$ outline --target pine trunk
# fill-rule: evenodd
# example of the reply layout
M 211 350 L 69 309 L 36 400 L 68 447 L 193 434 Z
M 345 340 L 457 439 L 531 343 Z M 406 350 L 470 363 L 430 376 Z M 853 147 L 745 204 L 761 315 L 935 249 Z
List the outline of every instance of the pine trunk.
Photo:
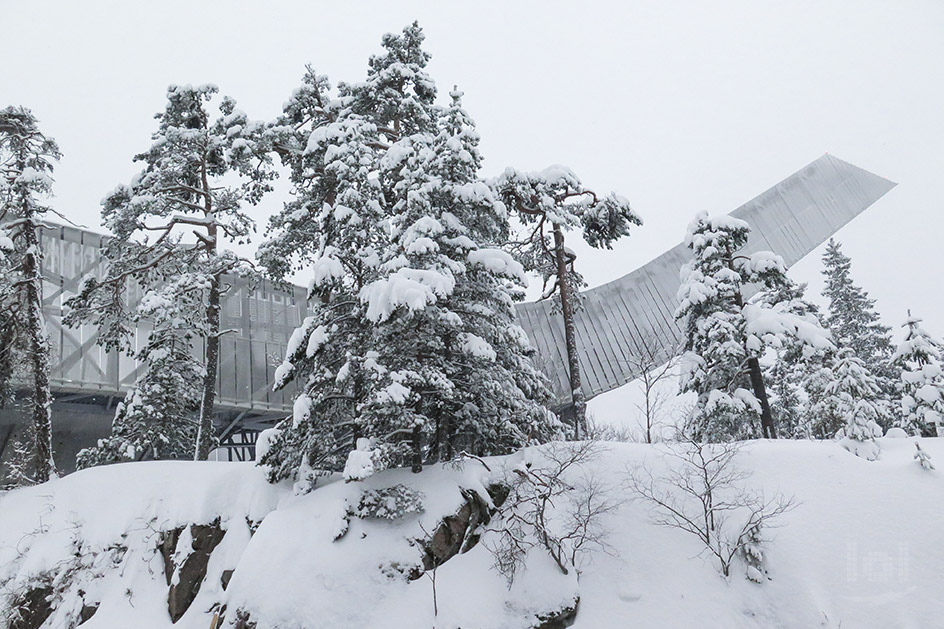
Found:
M 568 280 L 568 273 L 564 237 L 559 224 L 555 223 L 553 228 L 557 269 L 557 277 L 561 301 L 561 308 L 564 327 L 574 418 L 574 439 L 578 441 L 581 437 L 581 429 L 585 426 L 586 402 L 582 389 L 573 314 L 573 296 L 571 292 L 571 284 Z
M 206 339 L 205 372 L 195 455 L 195 460 L 207 460 L 213 444 L 213 417 L 216 393 L 216 383 L 219 359 L 220 313 L 220 291 L 221 277 L 218 273 L 211 276 L 206 315 Z M 205 245 L 208 264 L 214 264 L 218 246 L 218 230 L 214 220 L 211 188 L 209 184 L 205 161 L 203 162 L 201 174 L 204 196 L 204 215 L 212 221 L 207 228 L 207 241 Z
M 220 278 L 218 275 L 211 278 L 206 317 L 207 326 L 205 375 L 203 385 L 203 393 L 200 413 L 195 460 L 206 460 L 213 445 L 213 415 L 216 393 L 216 385 L 219 357 L 220 307 Z
M 754 395 L 761 405 L 761 421 L 762 433 L 765 438 L 776 439 L 777 435 L 763 377 L 758 358 L 751 355 L 748 359 L 748 370 Z M 742 295 L 739 290 L 735 295 L 735 301 L 740 311 L 743 312 L 744 304 Z M 732 263 L 733 253 L 728 251 L 728 268 L 734 271 L 733 261 Z
M 42 311 L 42 280 L 40 266 L 40 245 L 37 227 L 29 220 L 24 226 L 24 242 L 26 251 L 23 260 L 24 301 L 20 304 L 27 309 L 27 332 L 29 336 L 30 358 L 33 380 L 31 413 L 35 444 L 35 473 L 37 482 L 45 482 L 56 475 L 52 452 L 51 421 L 51 397 L 48 374 L 49 350 Z
M 412 454 L 412 465 L 411 469 L 413 473 L 421 473 L 423 468 L 421 440 L 422 436 L 420 426 L 415 425 L 412 430 L 411 442 Z
M 753 391 L 755 396 L 761 404 L 761 422 L 763 434 L 765 438 L 776 439 L 777 435 L 775 425 L 773 419 L 768 397 L 759 361 L 755 356 L 748 359 L 748 364 Z

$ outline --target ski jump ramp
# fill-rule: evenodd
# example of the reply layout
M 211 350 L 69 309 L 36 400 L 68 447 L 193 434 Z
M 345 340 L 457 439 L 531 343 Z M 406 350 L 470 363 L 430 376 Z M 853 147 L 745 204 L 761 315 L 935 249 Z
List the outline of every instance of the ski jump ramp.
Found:
M 616 280 L 583 292 L 581 307 L 574 316 L 583 390 L 588 399 L 617 388 L 641 376 L 632 368 L 648 339 L 656 339 L 667 347 L 677 346 L 683 334 L 673 315 L 678 303 L 676 296 L 680 283 L 679 270 L 691 255 L 685 245 L 680 243 L 642 267 Z M 826 154 L 732 212 L 732 216 L 746 221 L 752 227 L 746 253 L 769 249 L 782 257 L 788 267 L 794 265 L 895 186 L 893 182 Z M 550 379 L 554 397 L 552 407 L 559 409 L 570 407 L 571 398 L 562 320 L 549 300 L 517 305 L 519 322 L 536 348 L 538 365 Z

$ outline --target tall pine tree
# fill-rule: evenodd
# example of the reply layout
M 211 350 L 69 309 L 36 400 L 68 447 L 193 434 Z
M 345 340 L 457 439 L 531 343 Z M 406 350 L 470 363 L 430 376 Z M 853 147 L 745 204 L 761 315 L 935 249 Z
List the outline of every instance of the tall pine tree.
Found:
M 593 247 L 610 249 L 616 240 L 627 235 L 632 225 L 641 225 L 642 221 L 625 198 L 612 193 L 603 198 L 584 186 L 574 172 L 564 166 L 552 166 L 542 171 L 528 173 L 509 168 L 491 183 L 502 200 L 524 226 L 524 235 L 511 246 L 525 263 L 527 270 L 538 273 L 544 282 L 544 298 L 556 297 L 563 322 L 572 406 L 573 437 L 578 440 L 586 431 L 586 399 L 583 391 L 576 342 L 574 314 L 579 306 L 579 290 L 584 284 L 582 277 L 573 267 L 577 256 L 565 244 L 565 232 L 581 227 L 584 240 Z
M 381 149 L 376 126 L 331 96 L 327 79 L 309 70 L 270 131 L 276 138 L 275 148 L 291 171 L 292 199 L 270 221 L 268 237 L 259 249 L 259 258 L 274 278 L 282 280 L 292 271 L 305 270 L 310 274 L 309 307 L 312 313 L 290 339 L 286 357 L 276 376 L 276 389 L 293 380 L 300 384 L 291 424 L 283 427 L 262 458 L 274 480 L 295 475 L 299 469 L 339 469 L 358 439 L 369 432 L 359 412 L 367 394 L 370 374 L 380 367 L 372 347 L 373 326 L 359 297 L 361 289 L 379 276 L 380 254 L 387 245 L 388 234 L 384 227 L 386 202 L 376 174 Z
M 115 236 L 103 250 L 110 263 L 106 277 L 100 281 L 90 278 L 71 302 L 71 321 L 92 321 L 100 326 L 103 344 L 123 345 L 120 336 L 131 331 L 127 320 L 143 315 L 126 311 L 127 290 L 133 280 L 145 292 L 145 303 L 152 298 L 151 306 L 177 308 L 180 303 L 192 306 L 180 312 L 176 325 L 192 331 L 177 342 L 188 342 L 194 335 L 203 339 L 203 372 L 194 458 L 206 459 L 213 444 L 213 418 L 219 357 L 220 313 L 224 274 L 245 270 L 244 261 L 222 248 L 223 240 L 245 244 L 254 226 L 244 207 L 246 203 L 258 203 L 276 173 L 270 168 L 269 143 L 261 134 L 262 124 L 250 121 L 228 96 L 219 100 L 219 115 L 212 119 L 208 106 L 219 90 L 214 85 L 168 87 L 166 109 L 155 116 L 159 123 L 150 148 L 134 158 L 145 166 L 129 185 L 119 186 L 103 200 L 103 224 Z M 173 285 L 176 294 L 163 302 L 156 297 Z
M 488 455 L 550 436 L 553 430 L 538 402 L 547 391 L 542 377 L 529 362 L 526 336 L 514 323 L 512 304 L 523 269 L 505 253 L 487 246 L 508 232 L 507 216 L 479 176 L 478 137 L 455 92 L 452 104 L 443 111 L 434 105 L 435 85 L 424 69 L 430 55 L 422 50 L 423 33 L 415 23 L 398 35 L 383 36 L 384 54 L 371 58 L 366 82 L 340 85 L 338 97 L 331 97 L 327 80 L 310 72 L 270 132 L 283 159 L 292 166 L 295 197 L 272 221 L 270 236 L 259 257 L 279 277 L 296 268 L 311 269 L 311 316 L 295 334 L 278 377 L 280 384 L 293 378 L 302 385 L 292 423 L 281 428 L 263 459 L 273 479 L 295 476 L 308 468 L 339 469 L 359 438 L 371 438 L 371 451 L 383 466 L 410 462 L 416 471 L 426 462 L 448 458 L 463 450 Z
M 29 431 L 33 461 L 25 463 L 23 472 L 36 482 L 45 482 L 56 475 L 52 449 L 51 396 L 48 377 L 49 349 L 42 309 L 42 248 L 40 242 L 41 221 L 53 211 L 39 200 L 51 195 L 53 163 L 60 158 L 59 148 L 54 140 L 45 136 L 39 129 L 37 120 L 28 108 L 8 107 L 0 111 L 0 243 L 4 275 L 0 288 L 0 385 L 6 392 L 10 389 L 16 365 L 23 360 L 27 365 L 29 384 L 26 388 L 30 421 Z

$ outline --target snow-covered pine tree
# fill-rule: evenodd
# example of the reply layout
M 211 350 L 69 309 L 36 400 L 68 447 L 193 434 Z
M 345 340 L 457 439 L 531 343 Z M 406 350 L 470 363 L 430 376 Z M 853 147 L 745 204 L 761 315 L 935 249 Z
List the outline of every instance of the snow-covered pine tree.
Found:
M 42 310 L 42 250 L 39 231 L 43 220 L 53 210 L 39 200 L 51 195 L 53 163 L 61 157 L 56 141 L 45 136 L 39 129 L 37 120 L 28 108 L 11 106 L 0 111 L 0 248 L 4 273 L 0 286 L 0 344 L 0 384 L 6 393 L 11 386 L 15 366 L 20 360 L 28 364 L 29 384 L 25 389 L 28 394 L 32 461 L 25 465 L 24 472 L 37 482 L 45 482 L 56 475 L 52 449 L 51 405 L 52 401 L 48 378 L 49 348 Z
M 380 428 L 367 424 L 362 408 L 371 395 L 370 380 L 388 375 L 374 346 L 374 321 L 366 319 L 366 310 L 360 299 L 361 290 L 380 276 L 381 255 L 390 247 L 389 221 L 397 183 L 378 178 L 382 158 L 403 135 L 431 132 L 435 124 L 435 85 L 424 69 L 430 57 L 422 48 L 423 30 L 416 23 L 404 29 L 402 35 L 387 34 L 382 38 L 383 54 L 371 57 L 366 82 L 340 85 L 338 98 L 331 98 L 329 81 L 308 69 L 303 82 L 269 132 L 274 148 L 291 168 L 295 199 L 270 221 L 270 239 L 260 248 L 260 259 L 277 279 L 294 269 L 311 265 L 313 272 L 309 298 L 312 314 L 294 334 L 285 361 L 277 374 L 277 388 L 292 379 L 306 379 L 296 403 L 293 422 L 274 438 L 262 462 L 269 467 L 272 480 L 291 476 L 306 468 L 340 469 L 347 453 L 362 435 L 377 435 Z M 398 457 L 383 450 L 389 461 Z
M 297 90 L 270 132 L 276 150 L 291 168 L 295 199 L 270 221 L 270 239 L 261 247 L 259 257 L 273 275 L 283 278 L 292 268 L 289 262 L 314 270 L 309 297 L 312 314 L 293 336 L 285 361 L 277 374 L 277 388 L 292 379 L 305 380 L 296 403 L 293 422 L 276 436 L 262 460 L 269 467 L 272 480 L 291 476 L 306 468 L 339 469 L 360 436 L 377 434 L 376 426 L 368 426 L 361 408 L 370 396 L 370 380 L 388 374 L 373 346 L 375 333 L 359 297 L 361 289 L 379 277 L 381 256 L 390 244 L 388 223 L 394 191 L 377 177 L 382 157 L 402 135 L 433 130 L 435 122 L 435 85 L 424 70 L 430 56 L 421 49 L 424 35 L 416 22 L 399 35 L 387 34 L 382 38 L 383 54 L 371 57 L 366 82 L 339 85 L 339 98 L 331 98 L 329 81 L 308 69 L 301 88 Z
M 168 285 L 178 290 L 169 303 L 183 295 L 195 297 L 192 308 L 182 315 L 182 322 L 205 341 L 204 372 L 201 389 L 200 414 L 194 453 L 196 459 L 206 459 L 213 442 L 212 424 L 219 353 L 220 313 L 223 274 L 245 271 L 244 261 L 228 251 L 221 250 L 221 239 L 244 244 L 254 227 L 244 210 L 244 203 L 258 203 L 275 176 L 262 124 L 250 121 L 229 96 L 219 100 L 219 116 L 212 120 L 207 106 L 219 91 L 214 85 L 168 87 L 166 110 L 156 115 L 158 130 L 153 134 L 150 149 L 134 157 L 145 166 L 129 185 L 119 186 L 103 200 L 103 224 L 115 236 L 103 250 L 110 264 L 105 280 L 88 279 L 70 305 L 73 310 L 72 321 L 91 320 L 103 329 L 103 343 L 122 344 L 116 337 L 130 329 L 122 319 L 129 311 L 121 303 L 132 280 L 141 287 L 145 295 L 165 293 Z M 184 243 L 182 231 L 196 240 L 193 244 Z
M 851 275 L 851 259 L 842 253 L 840 243 L 831 238 L 822 259 L 824 265 L 823 274 L 826 279 L 823 295 L 829 299 L 826 322 L 838 347 L 850 347 L 875 378 L 881 392 L 878 401 L 880 413 L 879 423 L 886 429 L 891 427 L 895 414 L 892 409 L 891 400 L 897 397 L 898 376 L 891 360 L 894 349 L 890 328 L 880 323 L 880 318 L 875 309 L 875 300 L 869 297 L 867 292 L 853 282 Z
M 907 334 L 893 356 L 893 361 L 901 370 L 899 390 L 900 394 L 899 398 L 901 415 L 897 425 L 909 434 L 917 436 L 937 436 L 944 413 L 944 374 L 941 367 L 941 344 L 920 326 L 921 319 L 912 316 L 909 309 L 907 321 L 903 324 Z
M 566 247 L 564 233 L 581 227 L 584 241 L 596 248 L 611 248 L 614 241 L 629 234 L 631 225 L 641 225 L 642 221 L 625 198 L 613 193 L 602 197 L 584 186 L 574 172 L 563 166 L 553 166 L 538 172 L 523 172 L 510 168 L 491 183 L 499 197 L 523 225 L 524 233 L 512 246 L 515 252 L 524 262 L 527 270 L 540 274 L 544 283 L 544 298 L 555 296 L 563 319 L 573 413 L 573 437 L 578 440 L 586 431 L 586 401 L 581 382 L 574 324 L 574 312 L 578 308 L 579 290 L 584 284 L 582 277 L 573 269 L 576 255 Z
M 874 438 L 882 435 L 882 430 L 878 423 L 880 416 L 879 403 L 881 392 L 875 378 L 851 348 L 842 348 L 837 351 L 834 364 L 825 370 L 824 375 L 826 379 L 823 398 L 814 406 L 813 411 L 824 423 L 833 419 L 842 423 L 835 436 L 841 440 L 844 447 L 858 456 L 871 460 L 878 458 L 880 447 Z
M 454 408 L 434 443 L 439 445 L 438 459 L 449 459 L 460 450 L 480 455 L 505 453 L 529 443 L 543 443 L 562 436 L 559 425 L 543 406 L 549 394 L 546 378 L 530 360 L 534 352 L 524 331 L 516 322 L 513 302 L 522 298 L 527 279 L 523 267 L 497 245 L 507 242 L 510 229 L 507 211 L 479 176 L 482 160 L 478 147 L 479 139 L 474 122 L 461 105 L 462 93 L 455 89 L 450 94 L 451 102 L 441 115 L 439 133 L 434 144 L 435 155 L 429 170 L 438 181 L 431 194 L 434 206 L 443 208 L 443 217 L 448 222 L 457 217 L 466 231 L 458 237 L 459 255 L 463 246 L 474 245 L 467 251 L 464 272 L 458 275 L 451 308 L 461 319 L 461 350 L 469 364 L 460 363 L 460 371 L 453 377 L 461 394 L 452 403 Z
M 381 138 L 390 144 L 417 133 L 435 133 L 437 110 L 434 104 L 437 93 L 436 84 L 427 72 L 426 67 L 432 56 L 421 47 L 426 37 L 417 21 L 403 29 L 400 35 L 389 33 L 383 35 L 381 43 L 385 53 L 370 57 L 366 82 L 351 84 L 340 83 L 339 90 L 341 98 L 353 113 L 369 120 L 377 126 Z
M 750 228 L 745 222 L 730 216 L 710 217 L 703 212 L 698 214 L 689 226 L 685 241 L 693 253 L 693 259 L 682 267 L 677 318 L 683 322 L 686 338 L 686 350 L 682 367 L 682 390 L 698 393 L 698 403 L 689 428 L 695 439 L 712 441 L 777 436 L 759 360 L 767 348 L 782 348 L 788 338 L 820 350 L 831 348 L 828 336 L 812 315 L 795 312 L 798 305 L 793 299 L 772 303 L 763 299 L 746 302 L 743 290 L 750 284 L 772 291 L 789 284 L 782 259 L 770 252 L 764 251 L 747 256 L 736 253 L 746 244 Z

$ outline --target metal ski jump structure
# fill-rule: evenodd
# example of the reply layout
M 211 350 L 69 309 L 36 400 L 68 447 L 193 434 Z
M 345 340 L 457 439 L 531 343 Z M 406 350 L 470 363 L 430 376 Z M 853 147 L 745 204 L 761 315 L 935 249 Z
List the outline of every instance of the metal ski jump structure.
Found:
M 681 329 L 674 320 L 681 267 L 690 257 L 687 247 L 681 243 L 642 267 L 614 281 L 583 292 L 581 306 L 575 317 L 577 348 L 584 392 L 588 400 L 630 382 L 641 375 L 633 370 L 633 357 L 638 355 L 647 338 L 656 338 L 669 348 L 681 340 Z M 827 154 L 735 210 L 730 215 L 748 222 L 751 230 L 745 253 L 768 250 L 782 256 L 787 266 L 792 266 L 889 191 L 897 184 Z M 517 309 L 518 318 L 537 350 L 539 366 L 551 379 L 557 409 L 570 405 L 570 389 L 562 319 L 553 313 L 550 301 L 520 304 Z
M 104 236 L 64 225 L 44 231 L 44 310 L 52 344 L 51 381 L 56 397 L 53 409 L 57 447 L 69 455 L 107 433 L 114 405 L 134 382 L 138 367 L 129 357 L 105 351 L 96 344 L 96 330 L 90 325 L 71 330 L 61 324 L 63 301 L 74 295 L 83 276 L 103 273 L 100 250 Z M 242 455 L 250 450 L 258 430 L 290 412 L 295 390 L 271 391 L 275 368 L 282 360 L 288 338 L 306 314 L 305 289 L 282 290 L 265 281 L 251 289 L 243 279 L 231 278 L 222 304 L 221 327 L 234 332 L 222 335 L 218 381 L 219 434 L 222 445 Z M 587 400 L 636 379 L 632 359 L 648 336 L 670 341 L 680 338 L 680 329 L 673 318 L 681 265 L 687 260 L 688 250 L 681 244 L 620 279 L 584 292 L 582 306 L 576 316 L 577 344 Z M 890 190 L 894 183 L 826 154 L 731 213 L 752 227 L 748 251 L 770 249 L 782 256 L 790 267 Z M 556 409 L 565 411 L 571 402 L 562 322 L 548 301 L 518 305 L 518 319 L 536 348 L 538 366 L 550 377 Z M 144 326 L 134 331 L 138 345 L 145 341 L 149 330 Z M 0 453 L 5 429 L 0 421 Z M 71 448 L 66 442 L 82 442 Z

